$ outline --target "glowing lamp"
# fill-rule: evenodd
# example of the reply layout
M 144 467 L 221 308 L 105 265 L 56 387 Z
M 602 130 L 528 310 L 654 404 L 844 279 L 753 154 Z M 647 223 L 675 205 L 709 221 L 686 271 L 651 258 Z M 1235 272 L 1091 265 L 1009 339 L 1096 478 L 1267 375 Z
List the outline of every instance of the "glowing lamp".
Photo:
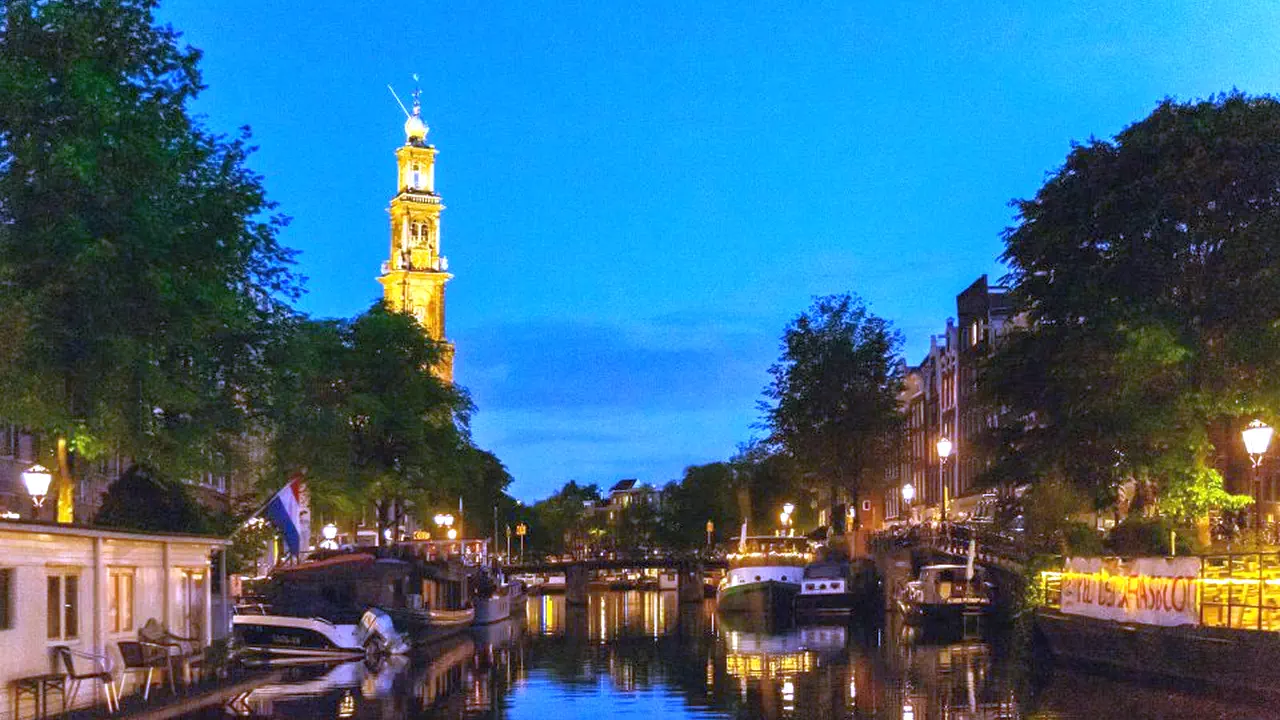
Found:
M 789 502 L 784 504 L 783 510 L 786 515 L 792 515 L 794 512 L 796 506 L 792 503 Z
M 338 529 L 335 523 L 329 523 L 322 527 L 322 535 L 326 541 L 334 541 L 338 534 Z
M 455 540 L 457 537 L 457 530 L 453 528 L 449 528 L 447 532 L 447 536 L 449 540 Z
M 901 491 L 903 499 L 908 503 L 912 502 L 915 496 L 915 489 L 911 483 L 905 483 L 902 488 Z
M 951 456 L 953 449 L 953 442 L 944 436 L 939 439 L 936 444 L 938 455 L 941 459 L 945 460 Z
M 1242 432 L 1242 437 L 1248 454 L 1255 459 L 1255 464 L 1260 462 L 1261 456 L 1266 453 L 1275 430 L 1261 421 L 1255 419 Z
M 52 479 L 52 475 L 49 469 L 37 464 L 32 466 L 22 473 L 23 482 L 28 493 L 37 507 L 41 507 L 48 494 Z

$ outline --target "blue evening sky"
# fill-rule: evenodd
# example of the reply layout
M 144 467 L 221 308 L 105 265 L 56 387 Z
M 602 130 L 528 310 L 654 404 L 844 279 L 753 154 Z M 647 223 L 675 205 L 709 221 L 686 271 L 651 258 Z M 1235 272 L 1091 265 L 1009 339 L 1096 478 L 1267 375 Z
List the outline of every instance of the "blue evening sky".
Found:
M 954 296 L 983 272 L 999 278 L 1000 233 L 1012 220 L 1008 200 L 1031 195 L 1077 139 L 1112 135 L 1168 94 L 1185 100 L 1231 89 L 1272 93 L 1280 76 L 1280 2 L 856 2 L 773 4 L 732 2 L 265 2 L 261 0 L 167 0 L 160 13 L 206 54 L 202 66 L 208 89 L 195 108 L 217 129 L 252 126 L 269 194 L 293 220 L 282 240 L 301 251 L 300 271 L 310 278 L 302 309 L 323 316 L 354 316 L 379 297 L 376 275 L 389 250 L 386 208 L 395 183 L 393 150 L 403 141 L 403 116 L 385 87 L 389 81 L 406 99 L 419 72 L 429 139 L 439 148 L 437 186 L 446 204 L 441 243 L 456 276 L 448 289 L 448 333 L 457 345 L 457 379 L 475 395 L 475 441 L 498 454 L 515 476 L 514 495 L 529 500 L 544 496 L 570 478 L 607 485 L 625 476 L 659 484 L 679 477 L 684 466 L 727 458 L 750 435 L 782 328 L 817 295 L 852 290 L 906 333 L 908 359 L 917 362 L 954 308 Z

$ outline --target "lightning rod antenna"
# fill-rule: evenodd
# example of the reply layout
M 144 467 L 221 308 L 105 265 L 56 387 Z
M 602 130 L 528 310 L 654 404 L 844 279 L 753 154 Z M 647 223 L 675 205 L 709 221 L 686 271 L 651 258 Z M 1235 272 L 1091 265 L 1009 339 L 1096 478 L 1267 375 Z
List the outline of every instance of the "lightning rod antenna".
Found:
M 393 96 L 393 97 L 402 109 L 405 114 L 407 118 L 411 117 L 411 114 L 400 99 L 390 84 L 386 85 Z

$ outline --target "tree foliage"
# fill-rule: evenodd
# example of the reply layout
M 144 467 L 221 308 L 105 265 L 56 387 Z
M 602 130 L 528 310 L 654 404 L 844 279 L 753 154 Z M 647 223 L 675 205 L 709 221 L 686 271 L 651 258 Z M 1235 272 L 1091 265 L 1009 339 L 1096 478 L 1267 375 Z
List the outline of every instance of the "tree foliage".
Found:
M 1151 482 L 1175 494 L 1178 513 L 1241 502 L 1208 486 L 1221 480 L 1211 467 L 1238 465 L 1240 420 L 1257 414 L 1269 418 L 1280 399 L 1280 211 L 1280 101 L 1235 93 L 1200 102 L 1164 101 L 1147 117 L 1108 140 L 1093 139 L 1072 149 L 1065 162 L 1032 199 L 1015 202 L 1018 222 L 1007 232 L 1004 259 L 1010 267 L 1014 295 L 1025 314 L 1027 330 L 1013 335 L 983 378 L 995 401 L 1020 418 L 1017 437 L 1005 444 L 1004 462 L 1016 459 L 1032 477 L 1064 477 L 1104 502 L 1127 477 Z
M 305 471 L 319 512 L 353 513 L 370 501 L 378 509 L 379 529 L 397 523 L 409 507 L 424 508 L 456 493 L 468 471 L 477 471 L 490 485 L 503 486 L 510 480 L 492 455 L 481 455 L 470 445 L 469 418 L 472 406 L 464 390 L 437 377 L 432 371 L 442 349 L 430 339 L 412 316 L 390 311 L 380 302 L 352 321 L 298 321 L 290 340 L 277 348 L 279 372 L 268 413 L 275 429 L 271 444 L 277 472 L 271 483 L 276 487 L 295 471 Z
M 218 468 L 245 428 L 244 398 L 262 387 L 262 352 L 299 284 L 288 268 L 293 254 L 276 241 L 284 220 L 273 215 L 260 178 L 246 167 L 248 130 L 233 139 L 213 134 L 188 114 L 187 105 L 202 89 L 196 50 L 180 46 L 175 30 L 155 24 L 152 0 L 17 0 L 0 5 L 0 355 L 0 417 L 62 440 L 68 450 L 89 457 L 109 449 L 177 474 Z M 70 474 L 67 453 L 60 453 L 61 473 Z
M 183 483 L 163 477 L 150 468 L 134 464 L 109 486 L 93 522 L 99 525 L 142 531 L 200 534 L 213 532 L 215 528 L 210 516 L 196 501 Z
M 835 488 L 849 492 L 855 501 L 874 484 L 879 473 L 874 472 L 889 460 L 902 422 L 897 397 L 901 384 L 900 335 L 887 321 L 869 312 L 861 300 L 850 293 L 817 298 L 810 309 L 793 320 L 783 333 L 781 358 L 769 369 L 774 380 L 764 393 L 769 400 L 761 405 L 772 442 L 783 449 L 816 484 L 830 488 L 834 505 Z

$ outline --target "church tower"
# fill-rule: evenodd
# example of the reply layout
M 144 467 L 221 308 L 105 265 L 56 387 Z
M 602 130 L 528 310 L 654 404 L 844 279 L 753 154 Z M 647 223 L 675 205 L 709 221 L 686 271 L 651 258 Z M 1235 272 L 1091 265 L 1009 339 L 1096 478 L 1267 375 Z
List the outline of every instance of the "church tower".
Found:
M 454 347 L 445 339 L 445 285 L 453 276 L 447 272 L 447 259 L 440 254 L 440 213 L 445 208 L 435 190 L 435 147 L 425 142 L 428 128 L 420 116 L 420 92 L 415 91 L 413 109 L 404 126 L 407 142 L 396 150 L 397 166 L 397 192 L 390 204 L 391 236 L 389 261 L 383 264 L 382 274 L 378 279 L 384 289 L 384 299 L 390 310 L 411 313 L 424 328 L 430 338 L 445 345 L 439 365 L 434 369 L 438 376 L 449 382 L 453 381 Z

